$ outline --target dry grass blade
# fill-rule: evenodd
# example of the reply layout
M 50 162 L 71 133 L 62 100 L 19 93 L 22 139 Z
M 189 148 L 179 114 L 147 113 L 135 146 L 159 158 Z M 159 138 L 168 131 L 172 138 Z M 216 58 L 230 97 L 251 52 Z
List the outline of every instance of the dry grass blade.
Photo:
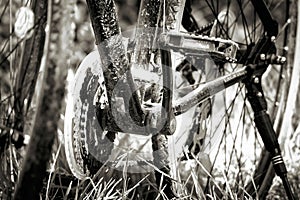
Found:
M 67 200 L 68 198 L 68 196 L 71 190 L 73 181 L 71 181 L 68 187 L 65 195 L 64 200 Z
M 220 191 L 224 191 L 219 187 L 218 183 L 213 177 L 210 172 L 208 172 L 204 165 L 197 159 L 195 155 L 192 154 L 193 158 L 205 173 L 210 179 L 218 189 Z M 186 151 L 185 150 L 185 154 L 188 155 Z M 223 195 L 225 195 L 224 193 Z
M 149 175 L 147 175 L 136 184 L 131 188 L 125 192 L 125 195 L 127 195 L 135 189 L 144 181 L 148 178 Z
M 58 158 L 61 148 L 61 143 L 60 143 L 56 154 L 54 160 L 52 164 L 51 163 L 50 171 L 47 183 L 46 194 L 46 200 L 47 200 L 50 198 L 48 197 L 49 191 L 51 180 L 52 174 L 55 170 L 55 166 L 57 162 Z
M 226 193 L 228 194 L 229 193 L 231 199 L 236 199 L 238 198 L 234 197 L 233 193 L 230 187 L 230 184 L 226 175 L 224 171 L 222 171 L 223 176 L 225 181 L 226 189 Z
M 177 182 L 178 181 L 174 179 L 169 175 L 167 174 L 162 171 L 157 167 L 140 156 L 138 154 L 137 156 L 140 160 L 144 162 L 155 170 L 162 174 L 162 175 L 167 177 L 171 179 L 172 180 Z

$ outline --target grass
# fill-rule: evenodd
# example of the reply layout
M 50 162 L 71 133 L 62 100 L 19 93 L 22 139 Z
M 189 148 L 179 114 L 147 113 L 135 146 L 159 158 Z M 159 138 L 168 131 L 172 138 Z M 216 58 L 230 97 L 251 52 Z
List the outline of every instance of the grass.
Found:
M 117 170 L 106 167 L 102 167 L 94 177 L 83 180 L 78 180 L 71 175 L 66 168 L 67 164 L 63 156 L 56 156 L 63 154 L 63 148 L 58 148 L 58 153 L 54 157 L 53 163 L 55 163 L 52 174 L 45 183 L 45 189 L 43 199 L 128 199 L 168 199 L 164 192 L 164 186 L 156 184 L 153 172 L 136 174 L 134 173 L 125 173 L 131 166 L 124 165 L 122 170 Z M 239 199 L 235 188 L 237 187 L 244 192 L 243 199 L 251 199 L 250 195 L 245 192 L 244 186 L 240 185 L 236 185 L 234 180 L 230 180 L 223 175 L 224 184 L 215 179 L 210 174 L 201 158 L 196 159 L 190 159 L 180 164 L 176 170 L 177 177 L 174 183 L 174 189 L 178 195 L 176 199 Z M 287 165 L 289 169 L 289 178 L 295 194 L 300 195 L 300 179 L 298 175 L 300 171 L 297 160 L 290 159 Z M 285 199 L 286 195 L 279 179 L 275 178 L 267 199 Z M 205 194 L 204 189 L 205 181 L 204 176 L 210 176 L 210 181 L 209 194 Z M 298 151 L 293 147 L 294 156 L 299 156 Z M 296 142 L 290 141 L 294 147 Z
M 53 158 L 49 167 L 49 173 L 44 183 L 44 188 L 41 194 L 41 199 L 51 200 L 52 199 L 108 199 L 124 200 L 131 199 L 168 199 L 164 191 L 164 186 L 155 184 L 154 172 L 144 173 L 124 173 L 130 166 L 123 165 L 123 170 L 117 170 L 106 167 L 102 167 L 92 179 L 88 177 L 83 180 L 78 180 L 69 172 L 61 143 L 57 140 L 54 149 Z M 235 185 L 234 180 L 230 180 L 223 175 L 224 184 L 215 179 L 210 174 L 201 158 L 196 159 L 190 159 L 180 164 L 176 170 L 177 177 L 174 186 L 178 199 L 238 199 L 238 194 L 232 185 Z M 1 199 L 8 199 L 12 190 L 10 190 L 14 183 L 10 176 L 9 164 L 3 164 L 0 171 L 1 185 L 0 183 Z M 287 164 L 289 171 L 289 177 L 293 189 L 298 198 L 300 193 L 300 179 L 298 175 L 300 172 L 300 166 L 298 166 L 297 160 L 291 160 Z M 275 178 L 271 189 L 266 199 L 285 199 L 286 195 L 279 179 Z M 10 163 L 14 163 L 16 168 L 20 165 L 15 157 L 10 157 L 9 151 L 1 158 Z M 203 186 L 205 182 L 204 176 L 210 176 L 210 181 L 209 194 L 205 194 Z M 299 146 L 293 148 L 294 154 L 294 159 L 298 159 L 298 155 Z M 243 199 L 251 199 L 247 193 L 244 193 Z M 239 189 L 245 190 L 242 185 L 238 185 Z M 17 155 L 17 151 L 13 149 L 14 153 L 11 155 Z M 296 142 L 291 141 L 294 147 Z
M 62 167 L 65 164 L 58 159 L 55 162 L 56 169 L 49 176 L 47 183 L 45 181 L 45 189 L 43 199 L 168 199 L 164 191 L 164 185 L 158 185 L 155 183 L 154 172 L 144 173 L 125 173 L 122 171 L 106 167 L 102 167 L 93 178 L 87 178 L 84 180 L 77 180 L 67 171 L 63 172 Z M 174 189 L 176 190 L 177 198 L 175 199 L 219 199 L 220 194 L 225 199 L 237 199 L 237 194 L 229 187 L 224 188 L 212 177 L 210 177 L 211 183 L 210 194 L 206 196 L 203 188 L 204 180 L 201 176 L 206 175 L 210 176 L 208 172 L 201 162 L 189 159 L 177 169 L 178 179 L 179 181 L 174 181 Z M 227 184 L 225 185 L 231 185 L 230 180 L 226 180 Z M 132 167 L 124 165 L 124 172 L 127 171 L 125 168 Z M 59 158 L 56 155 L 55 158 Z

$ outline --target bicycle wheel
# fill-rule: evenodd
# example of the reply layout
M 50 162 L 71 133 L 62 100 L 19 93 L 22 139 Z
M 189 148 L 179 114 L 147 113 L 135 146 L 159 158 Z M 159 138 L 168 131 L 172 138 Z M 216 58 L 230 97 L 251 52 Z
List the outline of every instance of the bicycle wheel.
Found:
M 46 64 L 42 60 L 47 58 L 42 56 L 48 50 L 47 42 L 49 38 L 49 33 L 46 37 L 45 27 L 47 20 L 47 11 L 49 7 L 44 2 L 30 1 L 1 1 L 0 6 L 1 12 L 0 16 L 1 36 L 0 64 L 1 68 L 1 101 L 0 105 L 1 109 L 1 149 L 1 161 L 10 163 L 7 165 L 6 163 L 1 166 L 11 166 L 5 167 L 0 171 L 7 175 L 10 187 L 6 188 L 0 187 L 4 195 L 12 195 L 12 190 L 9 194 L 5 191 L 12 188 L 16 182 L 17 176 L 20 170 L 19 166 L 22 156 L 19 154 L 25 150 L 17 151 L 24 146 L 24 138 L 31 135 L 32 126 L 34 126 L 34 117 L 39 103 L 36 98 L 35 85 L 41 81 L 38 80 L 41 63 Z
M 201 176 L 210 177 L 204 180 L 198 177 L 199 181 L 208 193 L 231 197 L 238 193 L 248 197 L 258 195 L 267 188 L 262 183 L 264 179 L 272 181 L 273 177 L 266 176 L 266 167 L 270 166 L 270 161 L 263 161 L 265 155 L 264 146 L 253 121 L 252 110 L 246 99 L 246 92 L 244 86 L 240 83 L 219 93 L 210 99 L 198 106 L 194 116 L 194 123 L 189 131 L 178 132 L 180 136 L 175 137 L 173 146 L 180 150 L 177 146 L 182 146 L 189 150 L 192 155 L 187 157 L 199 159 L 204 163 L 196 162 L 196 169 L 203 172 Z M 198 68 L 203 80 L 211 80 L 219 76 L 227 74 L 242 67 L 246 62 L 249 51 L 258 41 L 264 33 L 264 28 L 251 1 L 219 1 L 213 0 L 194 3 L 192 12 L 201 30 L 204 30 L 201 34 L 230 40 L 236 42 L 239 46 L 236 63 L 217 63 L 211 59 L 204 62 L 202 69 Z M 273 65 L 269 67 L 262 80 L 263 88 L 268 105 L 268 110 L 274 124 L 274 128 L 279 134 L 283 114 L 286 108 L 287 96 L 291 93 L 297 93 L 297 91 L 289 91 L 289 87 L 292 76 L 294 46 L 296 35 L 294 35 L 296 21 L 290 8 L 297 9 L 297 3 L 291 4 L 285 1 L 265 1 L 268 8 L 279 25 L 279 33 L 275 43 L 278 55 L 287 56 L 287 65 Z M 188 161 L 178 161 L 180 166 L 186 166 L 185 162 L 195 162 L 188 159 Z M 185 143 L 180 140 L 184 133 L 188 135 Z M 252 184 L 252 188 L 245 189 L 247 183 Z M 280 13 L 286 13 L 285 18 L 281 17 Z M 198 64 L 194 62 L 196 69 Z M 169 151 L 175 151 L 172 147 Z M 180 170 L 174 173 L 180 174 Z

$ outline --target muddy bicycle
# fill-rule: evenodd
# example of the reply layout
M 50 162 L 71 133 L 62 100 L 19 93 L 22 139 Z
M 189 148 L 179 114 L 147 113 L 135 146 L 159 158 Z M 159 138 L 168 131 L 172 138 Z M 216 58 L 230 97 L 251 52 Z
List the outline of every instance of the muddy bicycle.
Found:
M 123 38 L 118 23 L 114 1 L 87 1 L 94 32 L 98 51 L 89 54 L 79 67 L 71 90 L 67 107 L 65 125 L 65 148 L 71 172 L 79 179 L 94 175 L 104 166 L 122 170 L 131 168 L 135 171 L 140 169 L 154 171 L 157 185 L 168 198 L 178 197 L 178 183 L 180 186 L 180 165 L 194 159 L 203 172 L 201 187 L 193 186 L 197 194 L 201 196 L 198 190 L 202 188 L 205 194 L 233 198 L 232 193 L 226 194 L 221 189 L 231 188 L 237 195 L 260 198 L 264 196 L 274 176 L 273 166 L 277 175 L 281 177 L 289 199 L 294 199 L 286 175 L 287 171 L 281 154 L 280 145 L 277 139 L 279 133 L 285 133 L 281 126 L 288 108 L 287 103 L 293 73 L 293 53 L 290 52 L 296 40 L 290 25 L 290 12 L 292 7 L 298 7 L 297 3 L 265 1 L 205 1 L 197 2 L 198 12 L 192 11 L 191 1 L 164 1 L 146 0 L 141 2 L 137 26 L 133 40 Z M 137 139 L 140 143 L 135 146 L 128 143 Z M 283 12 L 287 13 L 285 18 L 279 16 Z M 136 146 L 143 146 L 146 151 Z M 196 172 L 193 179 L 198 179 Z
M 140 173 L 144 170 L 154 172 L 156 177 L 156 190 L 170 198 L 183 196 L 188 198 L 195 195 L 199 198 L 214 197 L 234 198 L 235 193 L 240 196 L 263 198 L 273 178 L 272 161 L 283 178 L 285 173 L 272 125 L 282 144 L 287 133 L 286 121 L 291 119 L 293 99 L 298 88 L 298 62 L 293 59 L 299 57 L 296 50 L 297 33 L 296 29 L 298 1 L 208 1 L 193 2 L 191 6 L 189 1 L 158 1 L 150 0 L 142 2 L 135 38 L 130 40 L 122 38 L 116 17 L 115 7 L 113 1 L 88 1 L 99 53 L 94 52 L 84 60 L 77 73 L 74 86 L 70 93 L 66 122 L 65 141 L 69 165 L 74 175 L 80 179 L 96 176 L 100 169 L 106 166 L 124 171 L 131 169 Z M 64 21 L 64 34 L 57 34 L 60 30 L 56 28 L 58 18 L 53 16 L 63 1 L 15 1 L 5 0 L 0 3 L 1 47 L 0 61 L 1 71 L 1 130 L 1 148 L 9 150 L 11 161 L 14 156 L 11 146 L 22 146 L 23 142 L 14 137 L 31 131 L 34 126 L 34 133 L 46 132 L 47 143 L 39 143 L 36 148 L 30 143 L 24 165 L 29 162 L 43 172 L 47 166 L 34 161 L 39 149 L 47 150 L 41 159 L 46 163 L 50 156 L 50 146 L 56 127 L 49 120 L 52 116 L 43 113 L 32 120 L 28 120 L 32 115 L 30 107 L 42 107 L 39 103 L 35 104 L 34 94 L 40 91 L 35 89 L 40 65 L 44 66 L 47 55 L 55 63 L 53 48 L 49 54 L 49 35 L 53 35 L 53 43 L 61 35 L 71 37 L 72 26 L 67 26 L 68 19 Z M 49 96 L 57 97 L 56 101 L 62 100 L 62 96 L 57 96 L 56 88 L 47 87 L 42 104 L 49 107 Z M 12 192 L 17 175 L 12 165 L 6 169 L 11 173 L 11 183 L 1 195 Z M 186 163 L 197 163 L 185 181 L 181 174 Z M 14 7 L 21 7 L 21 14 L 17 26 L 13 27 Z M 46 69 L 52 72 L 51 77 L 61 71 L 51 62 L 51 67 Z M 64 53 L 73 44 L 69 44 L 60 48 L 56 55 Z M 21 173 L 17 182 L 22 185 L 29 183 Z M 42 177 L 28 171 L 32 180 L 36 178 L 42 183 Z M 31 138 L 42 138 L 40 134 L 33 134 Z M 18 196 L 22 198 L 25 186 Z M 39 189 L 33 191 L 29 190 L 24 192 L 36 193 Z M 33 10 L 35 17 L 33 22 L 32 13 L 29 7 Z M 50 106 L 55 111 L 59 112 L 56 106 Z M 271 119 L 264 114 L 267 109 Z M 43 121 L 47 116 L 49 124 Z M 7 71 L 10 76 L 3 76 Z M 193 185 L 188 184 L 193 178 Z M 65 19 L 70 15 L 63 15 Z M 61 63 L 68 59 L 61 59 Z

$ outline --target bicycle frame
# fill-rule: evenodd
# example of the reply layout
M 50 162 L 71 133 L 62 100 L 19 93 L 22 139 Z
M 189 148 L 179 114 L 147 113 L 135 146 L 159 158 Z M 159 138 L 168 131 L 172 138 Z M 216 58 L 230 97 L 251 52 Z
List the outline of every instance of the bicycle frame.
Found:
M 161 49 L 162 64 L 167 66 L 163 71 L 163 88 L 162 109 L 167 111 L 165 115 L 160 117 L 168 120 L 159 124 L 159 128 L 155 127 L 144 127 L 145 121 L 148 121 L 139 99 L 130 71 L 129 63 L 126 57 L 126 52 L 122 42 L 122 38 L 120 28 L 117 21 L 117 17 L 113 0 L 87 0 L 96 40 L 102 63 L 103 61 L 105 82 L 110 106 L 107 107 L 107 117 L 106 124 L 101 125 L 108 130 L 118 132 L 128 132 L 136 134 L 148 135 L 154 133 L 167 134 L 172 134 L 175 130 L 171 125 L 172 115 L 179 115 L 204 100 L 214 95 L 224 89 L 242 81 L 245 83 L 247 90 L 251 92 L 247 97 L 255 113 L 255 121 L 267 149 L 272 155 L 272 159 L 276 173 L 284 180 L 287 193 L 290 199 L 294 199 L 286 177 L 286 169 L 281 156 L 279 145 L 277 141 L 275 133 L 272 127 L 270 118 L 266 112 L 266 105 L 260 81 L 257 82 L 255 78 L 260 79 L 267 66 L 266 61 L 279 64 L 284 63 L 284 59 L 270 56 L 266 59 L 265 57 L 276 52 L 274 41 L 278 33 L 278 24 L 272 17 L 264 1 L 262 0 L 251 0 L 252 3 L 264 27 L 265 33 L 259 41 L 246 57 L 243 68 L 226 76 L 220 77 L 197 88 L 191 93 L 173 102 L 172 101 L 172 72 L 170 64 L 170 52 Z M 113 90 L 119 81 L 125 82 L 125 91 L 129 92 L 133 97 L 128 112 L 133 117 L 134 124 L 125 124 L 122 128 L 126 127 L 126 130 L 119 128 L 115 121 L 122 121 L 127 114 L 119 112 L 113 118 L 111 112 L 111 105 L 116 101 L 113 97 Z M 146 27 L 153 25 L 152 19 L 157 19 L 161 11 L 161 7 L 165 8 L 171 1 L 164 1 L 162 6 L 161 0 L 145 0 L 144 5 L 153 10 L 147 14 L 148 20 L 144 18 L 140 23 Z M 153 41 L 158 33 L 156 31 L 154 35 L 146 35 L 150 41 Z M 178 5 L 182 12 L 185 1 L 183 0 Z M 106 16 L 110 16 L 111 21 L 106 20 Z M 154 114 L 158 116 L 164 114 L 159 112 Z M 145 46 L 151 51 L 152 46 Z M 139 128 L 135 128 L 137 123 Z M 177 29 L 171 26 L 171 29 Z M 260 107 L 257 110 L 256 106 Z M 261 94 L 257 95 L 259 91 Z
M 122 43 L 121 31 L 117 21 L 117 16 L 113 0 L 105 1 L 101 1 L 87 0 L 95 36 L 102 62 L 105 67 L 104 71 L 105 83 L 108 95 L 109 102 L 113 103 L 113 91 L 119 81 L 125 76 L 126 82 L 126 92 L 133 95 L 132 102 L 128 111 L 133 119 L 139 126 L 138 131 L 133 128 L 137 124 L 127 124 L 121 127 L 127 127 L 127 131 L 119 128 L 115 121 L 124 118 L 124 114 L 120 113 L 120 116 L 113 116 L 117 119 L 114 120 L 110 113 L 111 106 L 107 108 L 107 124 L 102 125 L 112 131 L 118 131 L 129 132 L 146 135 L 153 133 L 154 129 L 145 129 L 141 128 L 146 119 L 137 94 L 130 70 L 130 66 L 126 56 L 125 48 Z M 173 113 L 178 115 L 186 111 L 190 108 L 220 91 L 243 80 L 247 77 L 247 72 L 246 68 L 205 84 L 200 88 L 198 88 L 188 95 L 178 100 L 172 106 L 172 91 L 167 88 L 172 88 L 172 71 L 165 67 L 163 69 L 163 92 L 162 109 L 167 110 L 167 113 Z M 145 0 L 140 10 L 152 8 L 153 12 L 144 14 L 138 23 L 138 27 L 140 26 L 151 27 L 157 22 L 159 13 L 161 13 L 162 4 L 160 0 Z M 277 23 L 273 20 L 269 11 L 263 1 L 256 1 L 252 0 L 253 6 L 259 10 L 258 14 L 262 21 L 264 26 L 267 25 L 267 35 L 271 37 L 277 37 Z M 259 54 L 264 53 L 262 49 L 270 48 L 270 43 L 262 42 L 261 45 L 256 45 L 249 56 L 252 61 L 245 64 L 252 64 L 256 62 L 254 56 L 260 50 Z M 145 38 L 141 38 L 144 40 L 148 39 L 153 41 L 158 33 L 148 34 L 139 31 Z M 168 67 L 170 62 L 166 51 L 162 56 L 162 64 Z M 183 12 L 182 4 L 186 2 L 184 0 L 177 5 L 182 9 L 178 13 Z M 108 15 L 114 21 L 108 22 L 104 20 Z M 178 25 L 169 25 L 174 30 L 178 29 Z M 166 114 L 169 116 L 159 116 L 165 119 L 170 117 L 171 114 Z M 142 47 L 151 50 L 152 46 L 144 46 Z M 113 27 L 107 28 L 108 24 L 113 24 Z M 165 124 L 165 128 L 169 126 L 170 122 Z M 99 18 L 102 20 L 94 20 Z M 139 49 L 134 50 L 139 52 Z M 168 24 L 175 23 L 175 21 Z M 165 134 L 172 134 L 171 132 Z M 155 115 L 159 115 L 157 112 Z

